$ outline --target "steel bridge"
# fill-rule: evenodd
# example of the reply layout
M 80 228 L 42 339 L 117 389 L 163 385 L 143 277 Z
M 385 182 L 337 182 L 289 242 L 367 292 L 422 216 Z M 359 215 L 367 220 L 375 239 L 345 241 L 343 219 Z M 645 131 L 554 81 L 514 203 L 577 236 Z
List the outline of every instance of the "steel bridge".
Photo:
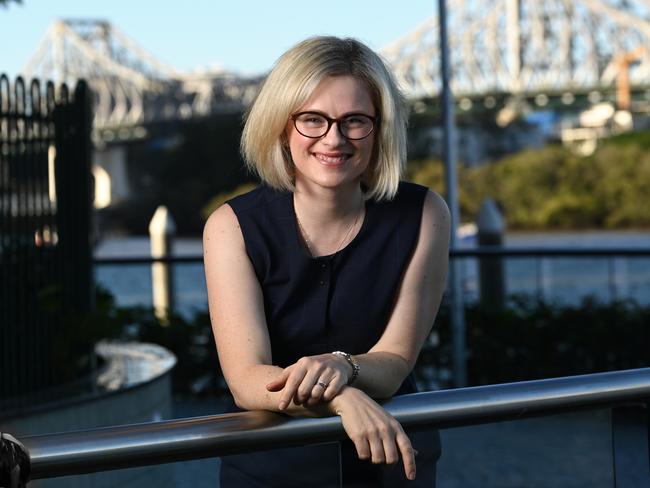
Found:
M 93 123 L 95 129 L 101 131 L 103 140 L 138 138 L 144 131 L 141 125 L 159 121 L 195 118 L 217 113 L 239 111 L 251 101 L 257 92 L 262 76 L 248 78 L 220 70 L 205 70 L 192 73 L 181 73 L 158 60 L 108 21 L 83 19 L 79 20 L 57 20 L 50 26 L 41 42 L 21 72 L 23 77 L 53 80 L 71 85 L 83 77 L 95 92 L 94 118 Z
M 452 87 L 461 107 L 466 109 L 478 99 L 488 108 L 507 103 L 512 96 L 534 101 L 540 107 L 554 98 L 571 105 L 575 95 L 588 94 L 590 103 L 600 102 L 602 93 L 615 91 L 617 81 L 624 80 L 646 103 L 650 98 L 650 0 L 469 0 L 449 0 L 449 39 L 452 64 Z M 212 71 L 189 74 L 181 73 L 157 60 L 109 22 L 90 20 L 61 20 L 53 23 L 22 72 L 25 77 L 36 77 L 70 83 L 85 77 L 96 94 L 94 126 L 108 136 L 137 137 L 138 126 L 162 120 L 177 120 L 242 109 L 253 99 L 263 77 L 244 77 L 232 72 Z M 438 20 L 435 15 L 411 32 L 382 49 L 381 53 L 391 64 L 410 98 L 436 98 L 440 84 L 438 72 Z

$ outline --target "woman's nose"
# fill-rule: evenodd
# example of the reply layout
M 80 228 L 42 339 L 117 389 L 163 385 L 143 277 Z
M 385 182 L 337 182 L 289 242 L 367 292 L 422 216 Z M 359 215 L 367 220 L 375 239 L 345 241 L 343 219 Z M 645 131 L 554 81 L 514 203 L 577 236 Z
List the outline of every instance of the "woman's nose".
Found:
M 333 121 L 327 133 L 322 137 L 322 141 L 328 144 L 333 146 L 342 144 L 346 142 L 347 140 L 341 133 L 339 129 L 339 122 Z

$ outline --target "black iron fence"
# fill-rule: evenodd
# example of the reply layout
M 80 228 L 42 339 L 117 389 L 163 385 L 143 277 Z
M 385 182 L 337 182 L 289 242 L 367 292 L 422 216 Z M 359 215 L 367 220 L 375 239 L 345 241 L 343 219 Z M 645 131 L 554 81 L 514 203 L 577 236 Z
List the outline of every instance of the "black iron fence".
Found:
M 0 79 L 0 411 L 4 402 L 57 384 L 65 379 L 60 369 L 54 366 L 61 364 L 60 350 L 56 346 L 61 340 L 67 316 L 71 313 L 83 314 L 92 307 L 92 259 L 89 239 L 91 227 L 92 184 L 90 164 L 90 97 L 87 85 L 81 80 L 71 94 L 66 84 L 56 87 L 52 82 L 42 83 L 36 80 L 27 83 L 20 77 L 13 83 L 3 74 Z

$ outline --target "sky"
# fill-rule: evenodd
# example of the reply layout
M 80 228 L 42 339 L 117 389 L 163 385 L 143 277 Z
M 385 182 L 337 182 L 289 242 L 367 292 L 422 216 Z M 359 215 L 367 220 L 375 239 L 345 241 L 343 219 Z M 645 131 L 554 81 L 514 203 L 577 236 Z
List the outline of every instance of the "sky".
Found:
M 438 11 L 435 0 L 320 0 L 229 0 L 23 0 L 22 4 L 9 3 L 7 8 L 0 7 L 0 71 L 14 77 L 28 61 L 52 22 L 57 19 L 76 18 L 108 20 L 145 50 L 166 64 L 182 72 L 216 66 L 245 75 L 261 74 L 269 70 L 274 62 L 284 51 L 303 38 L 314 35 L 327 34 L 356 37 L 375 49 L 379 49 L 409 33 Z

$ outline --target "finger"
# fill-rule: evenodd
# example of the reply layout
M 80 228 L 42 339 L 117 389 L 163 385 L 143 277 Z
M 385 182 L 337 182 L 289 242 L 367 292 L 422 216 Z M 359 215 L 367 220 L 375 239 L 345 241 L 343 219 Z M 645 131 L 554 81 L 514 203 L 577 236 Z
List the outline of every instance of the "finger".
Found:
M 357 454 L 360 460 L 367 460 L 371 458 L 371 452 L 370 447 L 366 438 L 360 438 L 353 440 L 356 450 L 357 450 Z
M 312 396 L 313 390 L 319 380 L 320 374 L 319 370 L 308 369 L 305 374 L 296 392 L 295 397 L 296 403 L 300 404 L 305 402 Z
M 309 400 L 310 404 L 318 402 L 324 397 L 325 392 L 327 392 L 329 388 L 329 385 L 321 380 L 318 380 L 316 384 L 313 388 L 311 392 L 311 397 Z
M 327 395 L 333 398 L 333 396 L 329 395 L 330 385 L 319 380 L 312 390 L 312 396 L 308 399 L 306 403 L 311 406 L 318 404 L 320 402 L 325 402 L 330 401 L 325 399 L 326 394 Z
M 383 444 L 381 437 L 373 435 L 369 438 L 369 442 L 371 453 L 371 460 L 373 464 L 382 464 L 386 461 Z
M 280 374 L 266 385 L 266 389 L 269 391 L 279 391 L 285 386 L 287 378 L 289 377 L 290 372 L 290 368 L 285 368 Z
M 400 452 L 404 466 L 406 477 L 410 480 L 414 480 L 416 476 L 415 450 L 413 448 L 409 438 L 401 429 L 396 436 L 396 442 Z
M 346 381 L 341 376 L 337 375 L 330 382 L 327 389 L 323 392 L 322 401 L 328 402 L 335 398 L 341 391 L 344 386 L 346 385 Z
M 397 448 L 396 441 L 394 437 L 388 437 L 383 439 L 383 448 L 385 456 L 385 463 L 391 465 L 396 464 L 399 460 L 399 453 Z
M 300 368 L 294 368 L 287 379 L 281 395 L 278 408 L 282 410 L 286 409 L 291 401 L 296 395 L 297 390 L 303 379 L 305 374 L 304 370 Z

